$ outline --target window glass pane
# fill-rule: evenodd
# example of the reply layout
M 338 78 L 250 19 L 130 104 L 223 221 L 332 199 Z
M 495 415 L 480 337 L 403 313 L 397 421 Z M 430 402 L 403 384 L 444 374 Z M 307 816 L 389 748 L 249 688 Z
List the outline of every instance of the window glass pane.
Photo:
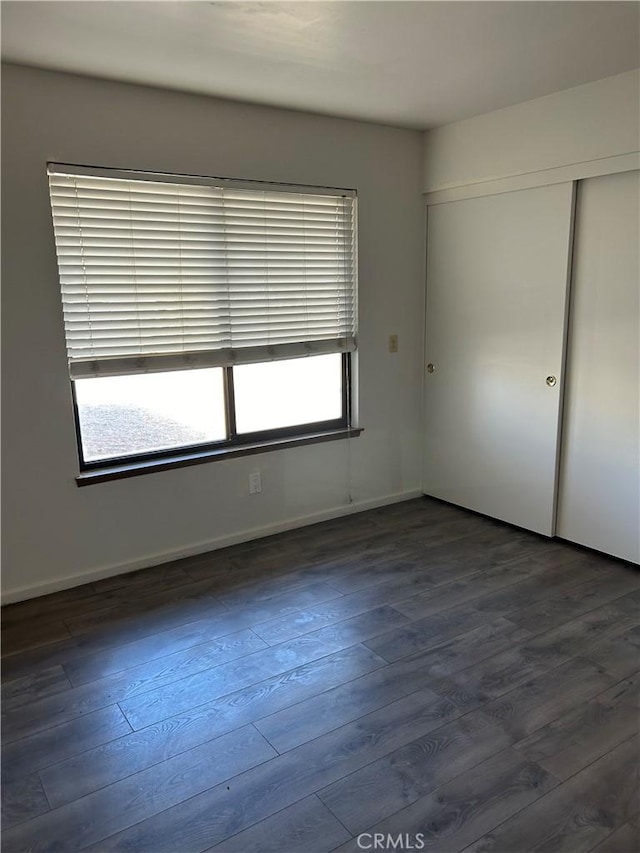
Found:
M 93 461 L 226 439 L 223 379 L 223 369 L 215 368 L 76 380 L 75 386 L 83 452 L 85 461 Z
M 342 417 L 342 356 L 337 354 L 319 356 L 254 364 L 240 365 L 233 368 L 235 394 L 237 430 L 239 434 L 338 419 Z

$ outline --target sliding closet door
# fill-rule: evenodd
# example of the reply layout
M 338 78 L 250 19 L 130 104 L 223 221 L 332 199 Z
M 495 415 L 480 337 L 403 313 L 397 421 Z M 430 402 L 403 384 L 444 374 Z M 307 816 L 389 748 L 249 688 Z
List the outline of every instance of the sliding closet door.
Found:
M 426 321 L 424 491 L 428 494 L 547 535 L 554 533 L 554 497 L 556 477 L 560 395 L 573 198 L 573 184 L 563 184 L 435 205 L 428 209 L 427 297 Z
M 577 206 L 564 419 L 557 533 L 562 537 L 628 560 L 640 562 L 639 356 L 640 266 L 638 245 L 640 189 L 638 171 L 588 179 L 579 184 Z

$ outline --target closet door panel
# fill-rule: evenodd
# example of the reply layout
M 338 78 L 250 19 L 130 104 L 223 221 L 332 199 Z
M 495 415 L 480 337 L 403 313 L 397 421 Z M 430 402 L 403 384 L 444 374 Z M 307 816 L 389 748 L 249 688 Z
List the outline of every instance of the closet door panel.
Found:
M 576 217 L 576 227 L 563 429 L 557 533 L 564 538 L 636 562 L 640 562 L 640 451 L 639 292 L 640 288 L 639 229 L 640 180 L 638 171 L 587 179 L 579 184 Z
M 428 494 L 547 535 L 554 533 L 554 499 L 557 468 L 559 414 L 573 199 L 573 184 L 562 184 L 431 206 L 428 213 L 425 403 L 424 491 Z M 547 384 L 547 377 L 555 377 L 555 384 Z

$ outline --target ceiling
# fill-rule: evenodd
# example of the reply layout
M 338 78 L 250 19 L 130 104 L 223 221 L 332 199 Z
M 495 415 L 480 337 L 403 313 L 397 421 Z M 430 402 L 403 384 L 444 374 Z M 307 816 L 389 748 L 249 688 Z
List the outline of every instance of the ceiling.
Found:
M 628 70 L 640 65 L 640 2 L 492 2 L 384 2 L 335 0 L 331 2 L 246 2 L 242 0 L 219 2 L 177 2 L 65 1 L 28 2 L 2 2 L 2 55 L 6 61 L 307 111 L 423 129 L 481 113 Z

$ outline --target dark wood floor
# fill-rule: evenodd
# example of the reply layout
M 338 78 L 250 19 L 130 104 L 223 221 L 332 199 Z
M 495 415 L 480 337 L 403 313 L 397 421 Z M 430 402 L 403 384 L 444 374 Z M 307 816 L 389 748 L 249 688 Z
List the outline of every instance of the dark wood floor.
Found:
M 640 667 L 640 573 L 626 564 L 503 525 L 432 500 L 420 499 L 6 607 L 3 622 L 3 848 L 5 852 L 82 850 L 187 853 L 213 850 L 234 853 L 316 853 L 357 850 L 359 833 L 408 834 L 432 853 L 588 853 L 636 853 L 638 846 L 638 671 Z

